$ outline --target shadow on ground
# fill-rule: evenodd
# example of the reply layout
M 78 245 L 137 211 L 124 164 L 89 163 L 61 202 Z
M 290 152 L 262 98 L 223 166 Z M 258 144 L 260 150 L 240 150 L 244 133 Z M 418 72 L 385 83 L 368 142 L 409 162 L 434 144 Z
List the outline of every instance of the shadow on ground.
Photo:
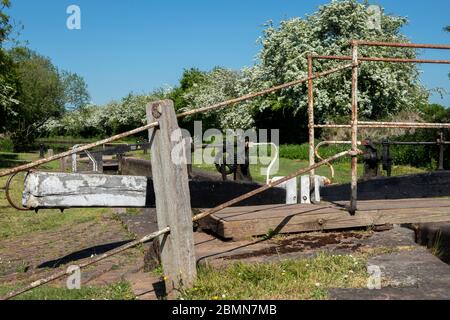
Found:
M 44 268 L 57 268 L 63 265 L 84 259 L 88 258 L 94 255 L 99 255 L 109 251 L 115 249 L 134 240 L 127 240 L 123 241 L 96 246 L 78 251 L 57 259 L 43 263 L 38 266 L 39 269 Z

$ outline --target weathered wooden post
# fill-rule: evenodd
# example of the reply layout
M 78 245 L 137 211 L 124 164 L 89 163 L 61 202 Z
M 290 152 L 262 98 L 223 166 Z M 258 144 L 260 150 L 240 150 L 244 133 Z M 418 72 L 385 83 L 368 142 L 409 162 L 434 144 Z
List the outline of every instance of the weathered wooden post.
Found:
M 59 161 L 60 170 L 61 172 L 65 172 L 66 168 L 65 163 L 65 158 L 61 158 Z
M 442 131 L 440 132 L 439 133 L 438 143 L 439 147 L 439 165 L 438 170 L 442 171 L 443 169 L 444 171 L 444 136 Z
M 93 156 L 95 161 L 97 164 L 97 172 L 99 173 L 103 173 L 103 154 L 101 153 L 95 153 Z
M 193 140 L 190 136 L 188 137 L 184 137 L 184 144 L 186 160 L 187 160 L 186 165 L 187 163 L 188 178 L 192 178 L 193 174 L 192 158 L 193 156 Z
M 45 146 L 42 144 L 40 144 L 39 147 L 39 159 L 41 159 L 45 158 Z
M 182 133 L 179 129 L 173 103 L 170 99 L 151 103 L 147 107 L 147 118 L 149 123 L 159 121 L 159 127 L 149 131 L 149 140 L 151 144 L 150 152 L 152 168 L 152 173 L 156 202 L 158 226 L 161 229 L 170 227 L 171 232 L 160 239 L 161 253 L 161 260 L 165 278 L 166 289 L 168 292 L 175 291 L 192 286 L 196 277 L 196 261 L 194 247 L 192 215 L 186 162 L 180 164 L 180 157 L 186 157 L 186 153 L 181 148 L 181 152 L 176 152 L 184 143 Z
M 148 154 L 148 149 L 145 144 L 148 143 L 147 139 L 144 139 L 143 142 L 144 146 L 143 147 L 143 153 L 144 155 Z

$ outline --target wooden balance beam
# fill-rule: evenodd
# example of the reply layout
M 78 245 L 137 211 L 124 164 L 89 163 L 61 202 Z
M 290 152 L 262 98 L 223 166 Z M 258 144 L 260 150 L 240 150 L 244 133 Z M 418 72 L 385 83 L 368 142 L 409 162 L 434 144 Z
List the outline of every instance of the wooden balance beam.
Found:
M 440 222 L 450 221 L 450 199 L 410 199 L 406 200 L 358 201 L 358 211 L 353 217 L 344 208 L 346 202 L 332 203 L 322 203 L 318 205 L 299 204 L 295 205 L 273 205 L 249 207 L 241 207 L 229 208 L 204 219 L 199 223 L 203 229 L 210 230 L 223 238 L 236 240 L 243 239 L 253 236 L 259 236 L 271 233 L 294 233 L 378 226 L 389 224 Z
M 153 182 L 151 178 L 140 176 L 127 176 L 92 174 L 77 174 L 42 172 L 35 171 L 28 174 L 25 179 L 22 200 L 22 204 L 25 208 L 34 209 L 54 209 L 104 207 L 115 208 L 154 208 L 156 202 Z M 258 189 L 260 185 L 255 183 L 226 181 L 205 181 L 189 180 L 189 186 L 192 208 L 212 208 L 248 192 Z M 281 188 L 273 188 L 241 202 L 238 206 L 247 206 L 278 203 L 282 204 L 286 203 L 286 190 Z

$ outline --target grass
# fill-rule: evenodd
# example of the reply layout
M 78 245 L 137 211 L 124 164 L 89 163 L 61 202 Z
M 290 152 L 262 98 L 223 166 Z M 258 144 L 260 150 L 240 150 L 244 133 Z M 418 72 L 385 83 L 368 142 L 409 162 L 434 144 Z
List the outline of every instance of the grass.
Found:
M 182 298 L 186 300 L 319 300 L 327 300 L 329 290 L 337 288 L 347 289 L 354 288 L 367 288 L 369 277 L 367 270 L 368 259 L 375 256 L 403 251 L 415 250 L 414 246 L 382 247 L 368 248 L 353 255 L 335 255 L 325 252 L 321 252 L 311 258 L 294 260 L 285 260 L 280 262 L 251 264 L 238 262 L 217 268 L 206 265 L 201 265 L 198 270 L 198 277 L 194 287 L 184 292 Z M 390 278 L 386 277 L 382 279 L 384 286 L 389 286 Z
M 319 300 L 327 299 L 329 288 L 361 288 L 366 286 L 368 277 L 366 269 L 366 259 L 363 255 L 354 257 L 349 255 L 332 255 L 325 253 L 321 253 L 311 259 L 291 260 L 267 264 L 255 264 L 235 263 L 225 267 L 215 268 L 208 266 L 201 266 L 198 271 L 198 279 L 194 288 L 185 292 L 181 298 L 189 300 L 210 300 L 267 299 L 271 300 L 280 299 L 294 300 L 301 299 Z
M 25 164 L 29 162 L 34 161 L 39 159 L 39 153 L 12 153 L 0 152 L 0 169 L 6 168 L 10 168 Z M 58 160 L 53 162 L 49 163 L 39 167 L 44 170 L 55 170 L 59 168 L 59 164 Z
M 442 233 L 440 229 L 436 234 L 435 238 L 431 247 L 431 251 L 433 255 L 434 255 L 442 260 L 445 254 L 445 248 L 443 247 L 442 238 Z
M 70 290 L 63 288 L 59 288 L 48 286 L 40 287 L 14 298 L 13 300 L 134 300 L 135 297 L 129 284 L 125 282 L 120 282 L 112 285 L 95 287 L 83 287 L 79 290 Z M 0 296 L 10 292 L 17 288 L 7 287 L 0 287 Z
M 100 221 L 101 217 L 107 214 L 113 215 L 109 209 L 71 209 L 65 210 L 63 214 L 58 210 L 40 210 L 37 214 L 33 211 L 25 212 L 20 212 L 10 207 L 4 195 L 4 190 L 0 194 L 0 240 L 16 237 L 33 232 L 54 230 L 63 226 L 78 224 L 98 219 Z M 20 203 L 21 195 L 23 184 L 24 174 L 19 174 L 13 181 L 10 192 L 12 197 L 18 206 Z M 5 176 L 0 179 L 0 185 L 4 185 L 7 179 Z
M 142 210 L 138 208 L 127 208 L 126 211 L 127 214 L 130 215 L 140 215 L 142 214 Z
M 279 167 L 275 174 L 272 173 L 270 177 L 279 176 L 286 176 L 302 168 L 306 168 L 309 166 L 309 162 L 304 160 L 294 160 L 282 158 L 279 161 Z M 333 165 L 335 172 L 335 178 L 331 180 L 334 183 L 349 183 L 351 178 L 351 170 L 350 161 L 342 162 L 334 163 Z M 266 183 L 266 171 L 267 165 L 256 164 L 258 165 L 250 165 L 250 170 L 253 179 L 257 182 L 262 183 Z M 407 166 L 394 166 L 392 172 L 393 177 L 401 175 L 426 172 L 426 169 L 415 168 Z M 324 166 L 316 169 L 316 174 L 330 178 L 331 178 L 330 167 Z M 210 171 L 216 171 L 215 165 L 205 164 L 195 165 L 195 167 Z M 363 164 L 359 163 L 358 168 L 358 176 L 362 178 L 363 170 Z

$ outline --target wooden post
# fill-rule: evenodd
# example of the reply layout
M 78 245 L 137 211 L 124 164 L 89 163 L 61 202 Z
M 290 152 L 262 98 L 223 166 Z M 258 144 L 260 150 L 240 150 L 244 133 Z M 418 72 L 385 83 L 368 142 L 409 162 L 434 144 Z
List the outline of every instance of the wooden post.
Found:
M 60 170 L 61 172 L 65 172 L 66 167 L 65 166 L 65 158 L 61 158 L 59 161 Z
M 101 153 L 96 153 L 92 156 L 94 156 L 94 159 L 97 164 L 97 171 L 98 173 L 102 173 L 104 172 L 103 167 L 103 154 Z
M 438 143 L 439 147 L 439 165 L 438 170 L 444 170 L 444 136 L 442 131 L 440 132 L 439 133 Z
M 173 103 L 168 100 L 151 103 L 147 106 L 147 118 L 149 123 L 159 121 L 159 127 L 149 130 L 149 139 L 152 143 L 150 151 L 151 155 L 152 172 L 156 202 L 158 225 L 159 229 L 170 227 L 171 232 L 160 239 L 162 268 L 164 272 L 167 292 L 178 291 L 183 288 L 188 288 L 192 286 L 196 277 L 196 261 L 194 247 L 192 215 L 186 162 L 182 163 L 172 158 L 175 149 L 184 144 L 182 133 L 179 129 Z M 176 155 L 181 158 L 186 156 L 186 152 L 181 152 Z
M 43 144 L 40 144 L 39 155 L 39 159 L 41 159 L 45 158 L 45 148 Z
M 192 157 L 193 152 L 192 149 L 193 143 L 193 139 L 190 137 L 184 137 L 185 148 L 186 160 L 188 160 L 187 165 L 188 177 L 189 179 L 192 178 L 193 174 Z

